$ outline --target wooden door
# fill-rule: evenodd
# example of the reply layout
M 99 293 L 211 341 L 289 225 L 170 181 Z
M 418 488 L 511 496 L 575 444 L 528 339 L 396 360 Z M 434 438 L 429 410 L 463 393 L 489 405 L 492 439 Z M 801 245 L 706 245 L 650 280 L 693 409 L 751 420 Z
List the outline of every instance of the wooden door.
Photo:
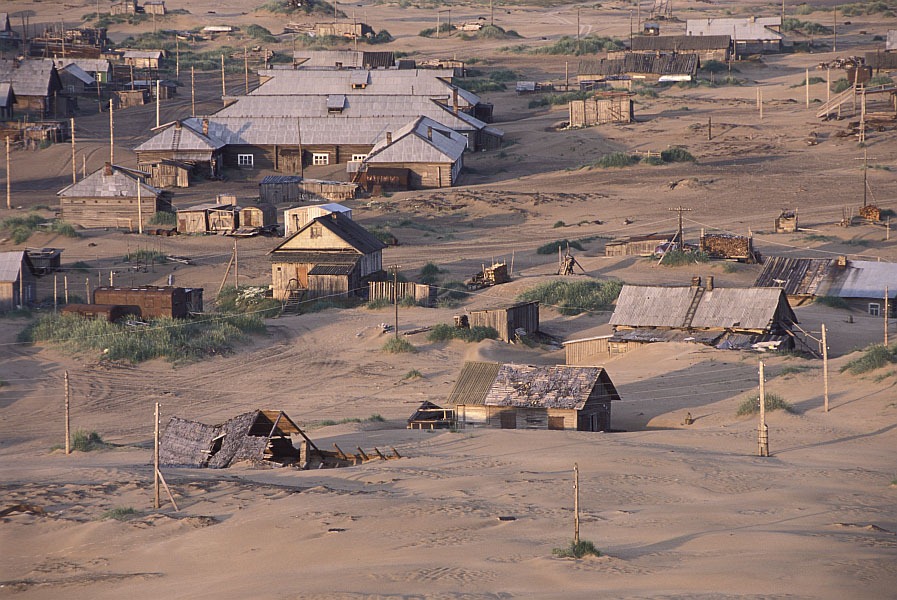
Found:
M 500 423 L 501 429 L 517 429 L 517 416 L 515 411 L 505 411 L 500 414 Z

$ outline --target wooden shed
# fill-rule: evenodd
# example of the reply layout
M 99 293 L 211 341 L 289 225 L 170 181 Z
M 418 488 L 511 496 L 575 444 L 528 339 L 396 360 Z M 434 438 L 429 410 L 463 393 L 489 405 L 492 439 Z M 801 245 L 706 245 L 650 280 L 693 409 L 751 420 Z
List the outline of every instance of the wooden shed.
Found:
M 177 229 L 179 233 L 190 234 L 204 234 L 209 232 L 208 215 L 209 208 L 217 205 L 207 203 L 184 208 L 177 209 Z
M 242 207 L 239 214 L 239 219 L 240 227 L 247 227 L 268 228 L 277 224 L 277 212 L 276 207 L 270 204 L 258 204 L 258 205 Z
M 612 334 L 572 340 L 563 342 L 565 353 L 565 361 L 566 365 L 585 366 L 594 366 L 602 363 L 613 355 L 626 353 L 639 345 L 635 342 L 616 340 Z
M 303 179 L 300 175 L 275 175 L 273 176 L 266 176 L 259 182 L 259 197 L 261 203 L 276 204 L 287 202 L 296 202 L 300 201 L 302 195 L 300 185 Z
M 798 216 L 798 212 L 796 208 L 795 210 L 783 210 L 775 220 L 775 233 L 793 233 L 799 231 Z
M 517 335 L 517 330 L 523 330 L 526 335 L 533 334 L 539 331 L 539 301 L 517 303 L 497 308 L 469 311 L 469 323 L 471 327 L 481 326 L 486 327 L 491 327 L 497 330 L 501 339 L 508 342 L 516 341 Z
M 194 307 L 191 300 L 198 297 L 201 305 L 202 290 L 198 288 L 187 289 L 182 287 L 166 286 L 116 287 L 103 286 L 95 289 L 93 293 L 93 303 L 98 304 L 109 304 L 135 306 L 140 307 L 140 314 L 145 318 L 159 317 L 178 318 L 186 318 Z M 198 289 L 199 295 L 195 295 Z
M 189 179 L 193 166 L 187 163 L 170 160 L 162 160 L 148 165 L 150 174 L 148 183 L 158 188 L 175 187 L 185 188 L 189 187 Z
M 149 98 L 147 90 L 116 90 L 112 92 L 113 107 L 117 110 L 125 109 L 136 106 L 141 106 L 147 103 Z
M 208 207 L 208 231 L 211 233 L 229 233 L 239 228 L 240 224 L 240 207 L 235 205 L 221 204 L 215 204 Z
M 286 238 L 292 235 L 312 220 L 318 217 L 333 213 L 340 213 L 348 218 L 352 219 L 352 209 L 337 203 L 327 203 L 314 205 L 295 207 L 284 211 L 284 234 Z
M 129 316 L 141 317 L 141 309 L 137 306 L 105 304 L 88 304 L 79 303 L 75 304 L 68 304 L 59 309 L 62 314 L 74 314 L 85 318 L 100 319 L 110 322 L 115 322 L 123 319 Z
M 619 395 L 605 370 L 596 366 L 543 366 L 473 362 L 466 362 L 449 395 L 448 402 L 454 409 L 456 422 L 459 427 L 485 427 L 505 429 L 520 429 L 606 431 L 611 428 L 611 404 L 619 399 Z
M 60 202 L 62 219 L 72 224 L 84 227 L 114 227 L 136 230 L 141 220 L 144 226 L 148 225 L 154 213 L 171 209 L 167 193 L 145 183 L 143 174 L 106 163 L 105 167 L 93 172 L 85 178 L 64 188 L 57 193 Z
M 0 311 L 14 310 L 18 307 L 28 305 L 36 300 L 36 281 L 31 262 L 26 252 L 22 251 L 13 251 L 11 252 L 0 252 Z
M 26 248 L 25 251 L 32 264 L 33 270 L 36 275 L 44 275 L 61 269 L 61 258 L 62 250 L 55 248 Z
M 633 103 L 631 94 L 624 92 L 612 92 L 614 93 L 601 94 L 582 100 L 572 100 L 569 105 L 569 119 L 570 127 L 576 128 L 585 127 L 609 123 L 630 123 L 633 119 Z

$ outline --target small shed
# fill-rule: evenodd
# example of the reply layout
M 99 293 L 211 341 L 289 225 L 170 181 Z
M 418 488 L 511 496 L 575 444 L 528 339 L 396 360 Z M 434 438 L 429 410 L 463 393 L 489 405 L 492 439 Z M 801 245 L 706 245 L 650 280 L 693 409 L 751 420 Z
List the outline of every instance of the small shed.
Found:
M 248 461 L 260 464 L 272 462 L 289 463 L 299 461 L 299 450 L 293 443 L 294 438 L 302 438 L 314 448 L 316 447 L 300 428 L 283 411 L 269 410 L 256 410 L 235 417 L 219 425 L 209 425 L 176 417 L 171 418 L 160 440 L 159 452 L 160 464 L 171 467 L 226 468 L 240 461 Z
M 232 204 L 215 204 L 208 207 L 208 231 L 211 233 L 228 233 L 234 231 L 240 227 L 240 214 L 241 208 Z
M 149 99 L 148 91 L 144 89 L 136 89 L 132 90 L 117 90 L 112 92 L 113 105 L 116 110 L 120 110 L 136 106 L 141 106 L 147 103 Z
M 522 329 L 525 335 L 533 334 L 539 331 L 539 301 L 517 303 L 497 308 L 469 311 L 469 323 L 471 327 L 481 326 L 486 327 L 491 327 L 497 330 L 501 339 L 507 342 L 513 342 L 517 337 L 517 331 Z
M 61 259 L 62 249 L 50 248 L 26 248 L 25 251 L 32 264 L 33 270 L 36 275 L 44 275 L 61 269 Z
M 173 160 L 160 160 L 160 161 L 148 164 L 150 175 L 148 183 L 158 188 L 175 187 L 185 188 L 189 187 L 189 181 L 190 175 L 193 169 L 193 165 L 186 163 Z
M 208 217 L 208 211 L 210 207 L 217 205 L 205 203 L 177 210 L 177 229 L 179 233 L 190 234 L 204 234 L 209 232 Z
M 100 319 L 110 322 L 115 322 L 123 319 L 129 316 L 140 317 L 142 312 L 139 307 L 135 306 L 102 304 L 88 304 L 79 303 L 75 304 L 67 304 L 60 309 L 60 312 L 64 314 L 74 314 L 85 318 Z
M 409 429 L 439 429 L 452 428 L 454 421 L 454 410 L 450 408 L 443 408 L 429 401 L 424 401 L 413 414 L 409 417 L 407 427 Z
M 267 228 L 277 225 L 277 212 L 276 207 L 270 204 L 259 204 L 241 208 L 239 215 L 240 227 L 248 227 Z
M 140 314 L 146 318 L 158 317 L 177 318 L 184 318 L 188 317 L 192 307 L 188 299 L 188 292 L 186 288 L 170 286 L 144 286 L 131 288 L 102 286 L 95 289 L 93 293 L 93 303 L 98 304 L 107 304 L 136 306 L 140 308 Z M 195 297 L 198 289 L 200 299 L 202 290 L 194 287 L 190 292 L 191 297 Z
M 122 56 L 124 64 L 138 68 L 158 69 L 160 65 L 160 61 L 164 56 L 164 50 L 125 50 Z
M 261 203 L 276 204 L 287 202 L 295 202 L 299 201 L 301 196 L 300 189 L 300 185 L 303 179 L 300 175 L 275 175 L 273 176 L 266 176 L 259 182 L 259 197 Z
M 797 232 L 799 228 L 798 219 L 798 213 L 797 209 L 791 210 L 786 209 L 781 212 L 779 216 L 775 220 L 775 233 L 792 233 Z
M 633 103 L 631 94 L 624 92 L 612 92 L 597 95 L 583 100 L 572 100 L 569 105 L 569 119 L 570 127 L 576 128 L 585 127 L 609 123 L 630 123 L 633 119 Z
M 296 232 L 317 217 L 333 213 L 339 213 L 351 219 L 352 217 L 352 209 L 337 203 L 327 203 L 314 205 L 295 207 L 284 211 L 284 236 L 288 237 Z
M 547 366 L 466 362 L 449 395 L 449 404 L 454 407 L 456 423 L 461 427 L 487 427 L 505 429 L 528 429 L 594 431 L 608 431 L 611 425 L 611 404 L 621 399 L 608 374 L 602 367 L 557 365 Z
M 18 307 L 28 305 L 36 300 L 36 282 L 32 263 L 25 251 L 14 251 L 10 252 L 0 252 L 0 311 L 14 310 Z

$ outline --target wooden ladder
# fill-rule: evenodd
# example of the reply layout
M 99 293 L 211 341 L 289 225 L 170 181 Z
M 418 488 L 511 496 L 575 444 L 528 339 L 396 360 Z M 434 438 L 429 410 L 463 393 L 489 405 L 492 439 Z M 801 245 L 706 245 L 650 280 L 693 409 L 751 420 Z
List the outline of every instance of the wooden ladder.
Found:
M 833 97 L 818 110 L 816 114 L 817 118 L 821 118 L 826 116 L 845 102 L 853 98 L 856 91 L 854 86 L 851 87 Z
M 703 287 L 697 287 L 691 303 L 683 320 L 682 327 L 686 329 L 690 328 L 698 306 L 705 290 Z

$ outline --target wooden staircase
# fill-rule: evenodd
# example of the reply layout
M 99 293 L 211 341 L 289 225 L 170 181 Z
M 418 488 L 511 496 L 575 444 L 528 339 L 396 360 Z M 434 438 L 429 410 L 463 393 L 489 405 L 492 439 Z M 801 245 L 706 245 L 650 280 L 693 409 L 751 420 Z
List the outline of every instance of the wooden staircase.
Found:
M 816 114 L 817 118 L 823 118 L 849 100 L 853 99 L 857 89 L 852 85 L 851 87 L 838 94 L 822 105 Z

